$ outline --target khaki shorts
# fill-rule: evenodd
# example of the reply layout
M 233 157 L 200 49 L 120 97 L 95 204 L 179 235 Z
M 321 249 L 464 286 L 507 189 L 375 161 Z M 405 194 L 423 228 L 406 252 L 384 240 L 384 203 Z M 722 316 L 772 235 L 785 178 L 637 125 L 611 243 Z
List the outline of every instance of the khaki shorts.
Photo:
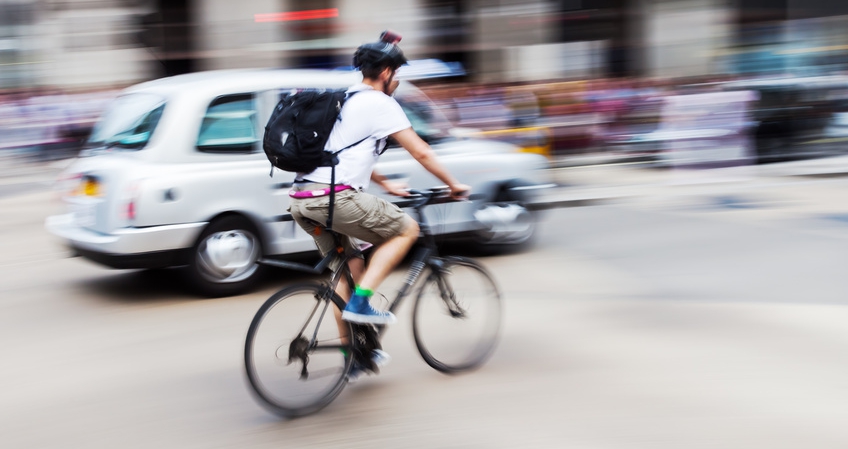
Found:
M 356 247 L 348 236 L 373 244 L 378 245 L 404 232 L 407 222 L 407 214 L 395 205 L 379 197 L 353 189 L 349 189 L 335 193 L 335 208 L 333 218 L 333 230 L 342 235 L 342 244 L 348 253 Z M 299 225 L 314 238 L 319 249 L 323 255 L 334 250 L 335 243 L 331 235 L 324 231 L 328 215 L 329 195 L 312 198 L 290 198 L 290 206 L 288 210 Z M 297 191 L 322 189 L 330 186 L 326 184 L 311 183 L 298 185 L 292 189 Z

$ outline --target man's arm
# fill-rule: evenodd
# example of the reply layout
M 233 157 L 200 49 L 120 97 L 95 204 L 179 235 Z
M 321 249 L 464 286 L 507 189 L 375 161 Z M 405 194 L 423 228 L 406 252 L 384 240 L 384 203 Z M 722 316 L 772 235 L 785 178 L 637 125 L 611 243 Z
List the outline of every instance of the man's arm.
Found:
M 379 185 L 390 194 L 403 197 L 410 194 L 405 190 L 409 187 L 404 183 L 390 181 L 387 177 L 379 174 L 375 169 L 370 176 L 371 181 Z
M 397 142 L 411 154 L 413 158 L 421 164 L 424 168 L 435 176 L 449 187 L 453 197 L 461 197 L 466 196 L 471 187 L 460 183 L 442 166 L 435 154 L 428 144 L 419 137 L 411 127 L 406 129 L 399 131 L 391 135 Z

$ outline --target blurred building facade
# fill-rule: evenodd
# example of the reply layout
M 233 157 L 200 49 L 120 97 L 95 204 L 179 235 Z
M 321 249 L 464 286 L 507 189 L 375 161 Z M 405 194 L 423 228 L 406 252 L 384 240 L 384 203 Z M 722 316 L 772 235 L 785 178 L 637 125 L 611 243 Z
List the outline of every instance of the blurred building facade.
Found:
M 46 86 L 69 87 L 121 85 L 150 75 L 145 49 L 138 44 L 132 25 L 133 17 L 142 10 L 137 2 L 124 0 L 4 0 L 0 6 L 0 87 L 42 87 Z
M 731 73 L 750 74 L 799 71 L 844 70 L 848 59 L 848 3 L 825 0 L 512 0 L 222 0 L 4 0 L 0 5 L 0 88 L 53 86 L 67 88 L 121 86 L 152 78 L 200 70 L 251 67 L 333 67 L 349 65 L 351 51 L 362 42 L 372 41 L 382 29 L 394 29 L 404 34 L 404 50 L 415 59 L 432 57 L 463 63 L 473 81 L 489 82 L 634 76 L 667 78 Z

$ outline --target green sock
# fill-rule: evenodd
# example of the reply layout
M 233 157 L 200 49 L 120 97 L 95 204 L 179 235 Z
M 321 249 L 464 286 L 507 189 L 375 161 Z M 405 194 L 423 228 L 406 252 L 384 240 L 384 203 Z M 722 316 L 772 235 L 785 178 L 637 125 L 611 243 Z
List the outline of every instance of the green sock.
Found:
M 373 294 L 373 290 L 362 288 L 361 286 L 357 285 L 355 289 L 354 295 L 361 296 L 362 296 L 366 298 L 370 298 Z

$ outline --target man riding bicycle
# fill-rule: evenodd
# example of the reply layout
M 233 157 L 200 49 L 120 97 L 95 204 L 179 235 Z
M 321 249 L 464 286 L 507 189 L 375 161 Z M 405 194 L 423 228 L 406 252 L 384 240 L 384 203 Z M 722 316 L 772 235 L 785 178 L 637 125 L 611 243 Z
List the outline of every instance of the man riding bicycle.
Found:
M 390 136 L 427 170 L 448 186 L 454 198 L 466 196 L 471 187 L 460 183 L 440 164 L 430 146 L 416 134 L 401 107 L 391 95 L 397 87 L 396 72 L 407 60 L 398 46 L 399 36 L 384 31 L 379 42 L 364 44 L 357 49 L 353 58 L 354 67 L 362 71 L 363 81 L 347 89 L 348 97 L 324 149 L 335 152 L 355 142 L 360 142 L 339 153 L 335 173 L 336 182 L 332 228 L 342 239 L 342 244 L 347 252 L 355 251 L 352 237 L 376 246 L 366 269 L 364 259 L 354 258 L 349 265 L 355 284 L 353 296 L 349 298 L 350 287 L 343 277 L 336 289 L 339 296 L 348 303 L 340 317 L 349 322 L 386 325 L 397 321 L 392 312 L 376 310 L 369 302 L 372 294 L 404 257 L 420 236 L 417 222 L 392 203 L 364 191 L 372 180 L 393 196 L 408 196 L 405 184 L 391 181 L 373 170 Z M 313 236 L 320 251 L 324 255 L 335 250 L 334 236 L 322 231 L 329 215 L 330 195 L 315 192 L 329 192 L 332 179 L 332 167 L 320 167 L 309 173 L 297 173 L 293 187 L 289 211 L 299 225 Z M 388 355 L 376 349 L 372 357 L 378 366 L 388 361 Z

